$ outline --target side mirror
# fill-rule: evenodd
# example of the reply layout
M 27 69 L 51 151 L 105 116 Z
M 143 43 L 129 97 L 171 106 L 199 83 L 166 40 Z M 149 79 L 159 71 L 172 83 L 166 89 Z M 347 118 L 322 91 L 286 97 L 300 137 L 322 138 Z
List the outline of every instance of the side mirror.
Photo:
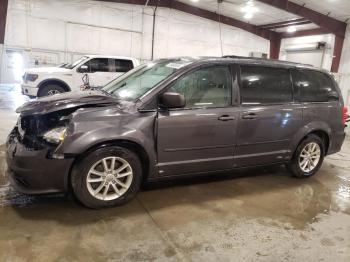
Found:
M 87 65 L 84 65 L 80 66 L 78 70 L 80 74 L 81 73 L 88 73 L 88 66 Z
M 164 92 L 160 97 L 160 101 L 159 99 L 160 104 L 162 107 L 171 108 L 181 108 L 185 107 L 186 103 L 186 99 L 185 98 L 182 94 L 174 92 Z

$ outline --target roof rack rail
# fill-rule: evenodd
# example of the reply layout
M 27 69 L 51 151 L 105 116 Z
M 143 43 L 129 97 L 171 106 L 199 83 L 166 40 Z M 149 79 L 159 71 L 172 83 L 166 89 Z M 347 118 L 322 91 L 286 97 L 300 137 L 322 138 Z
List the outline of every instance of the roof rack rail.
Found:
M 287 61 L 275 59 L 261 58 L 253 57 L 249 57 L 233 55 L 224 55 L 223 58 L 228 58 L 241 59 L 254 60 L 271 61 L 276 61 L 281 62 L 286 64 L 299 65 L 304 65 L 314 67 L 313 65 L 309 64 L 300 63 Z

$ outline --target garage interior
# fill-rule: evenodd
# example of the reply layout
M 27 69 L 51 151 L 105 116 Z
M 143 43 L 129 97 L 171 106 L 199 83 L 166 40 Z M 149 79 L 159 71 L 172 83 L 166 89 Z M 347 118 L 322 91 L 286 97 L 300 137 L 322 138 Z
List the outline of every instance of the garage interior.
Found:
M 340 87 L 346 106 L 350 105 L 350 0 L 342 0 L 124 0 L 96 1 L 78 0 L 0 0 L 0 261 L 350 261 L 350 140 L 347 134 L 341 152 L 326 157 L 322 167 L 315 176 L 307 179 L 293 179 L 283 166 L 251 168 L 228 173 L 158 182 L 145 183 L 136 198 L 126 205 L 109 209 L 93 210 L 82 207 L 69 195 L 28 196 L 18 193 L 10 184 L 6 173 L 5 146 L 6 137 L 16 123 L 18 116 L 14 110 L 31 99 L 21 93 L 20 85 L 25 68 L 54 66 L 73 62 L 83 55 L 92 54 L 134 57 L 143 62 L 166 57 L 191 56 L 221 56 L 230 55 L 274 59 L 309 64 L 332 72 Z

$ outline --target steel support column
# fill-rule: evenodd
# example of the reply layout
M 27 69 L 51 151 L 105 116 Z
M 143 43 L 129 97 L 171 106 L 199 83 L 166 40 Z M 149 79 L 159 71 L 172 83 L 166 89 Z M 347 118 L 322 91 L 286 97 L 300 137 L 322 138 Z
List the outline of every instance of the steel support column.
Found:
M 344 39 L 345 38 L 335 35 L 335 39 L 333 55 L 331 70 L 332 72 L 337 73 L 339 69 L 340 61 L 343 47 Z
M 279 59 L 279 56 L 281 44 L 281 37 L 277 35 L 275 35 L 271 37 L 270 42 L 270 59 Z
M 0 0 L 0 44 L 4 44 L 5 35 L 6 21 L 7 14 L 8 0 Z

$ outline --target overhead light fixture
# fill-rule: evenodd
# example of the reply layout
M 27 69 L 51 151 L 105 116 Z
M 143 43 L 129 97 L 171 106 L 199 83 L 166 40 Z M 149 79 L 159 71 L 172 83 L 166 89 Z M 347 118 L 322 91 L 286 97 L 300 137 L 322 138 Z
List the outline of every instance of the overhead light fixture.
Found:
M 253 17 L 253 13 L 245 13 L 244 16 L 244 18 L 249 20 L 250 19 Z
M 259 9 L 253 5 L 248 5 L 244 6 L 241 10 L 242 12 L 247 13 L 253 13 L 258 12 Z
M 246 3 L 241 9 L 241 11 L 245 14 L 243 15 L 244 19 L 248 19 L 248 20 L 252 18 L 253 18 L 254 14 L 260 10 L 254 5 L 254 2 L 255 1 L 251 0 L 247 2 Z
M 193 2 L 199 2 L 199 0 L 190 0 Z
M 289 33 L 293 33 L 296 32 L 296 27 L 294 26 L 290 26 L 287 28 L 287 32 Z

